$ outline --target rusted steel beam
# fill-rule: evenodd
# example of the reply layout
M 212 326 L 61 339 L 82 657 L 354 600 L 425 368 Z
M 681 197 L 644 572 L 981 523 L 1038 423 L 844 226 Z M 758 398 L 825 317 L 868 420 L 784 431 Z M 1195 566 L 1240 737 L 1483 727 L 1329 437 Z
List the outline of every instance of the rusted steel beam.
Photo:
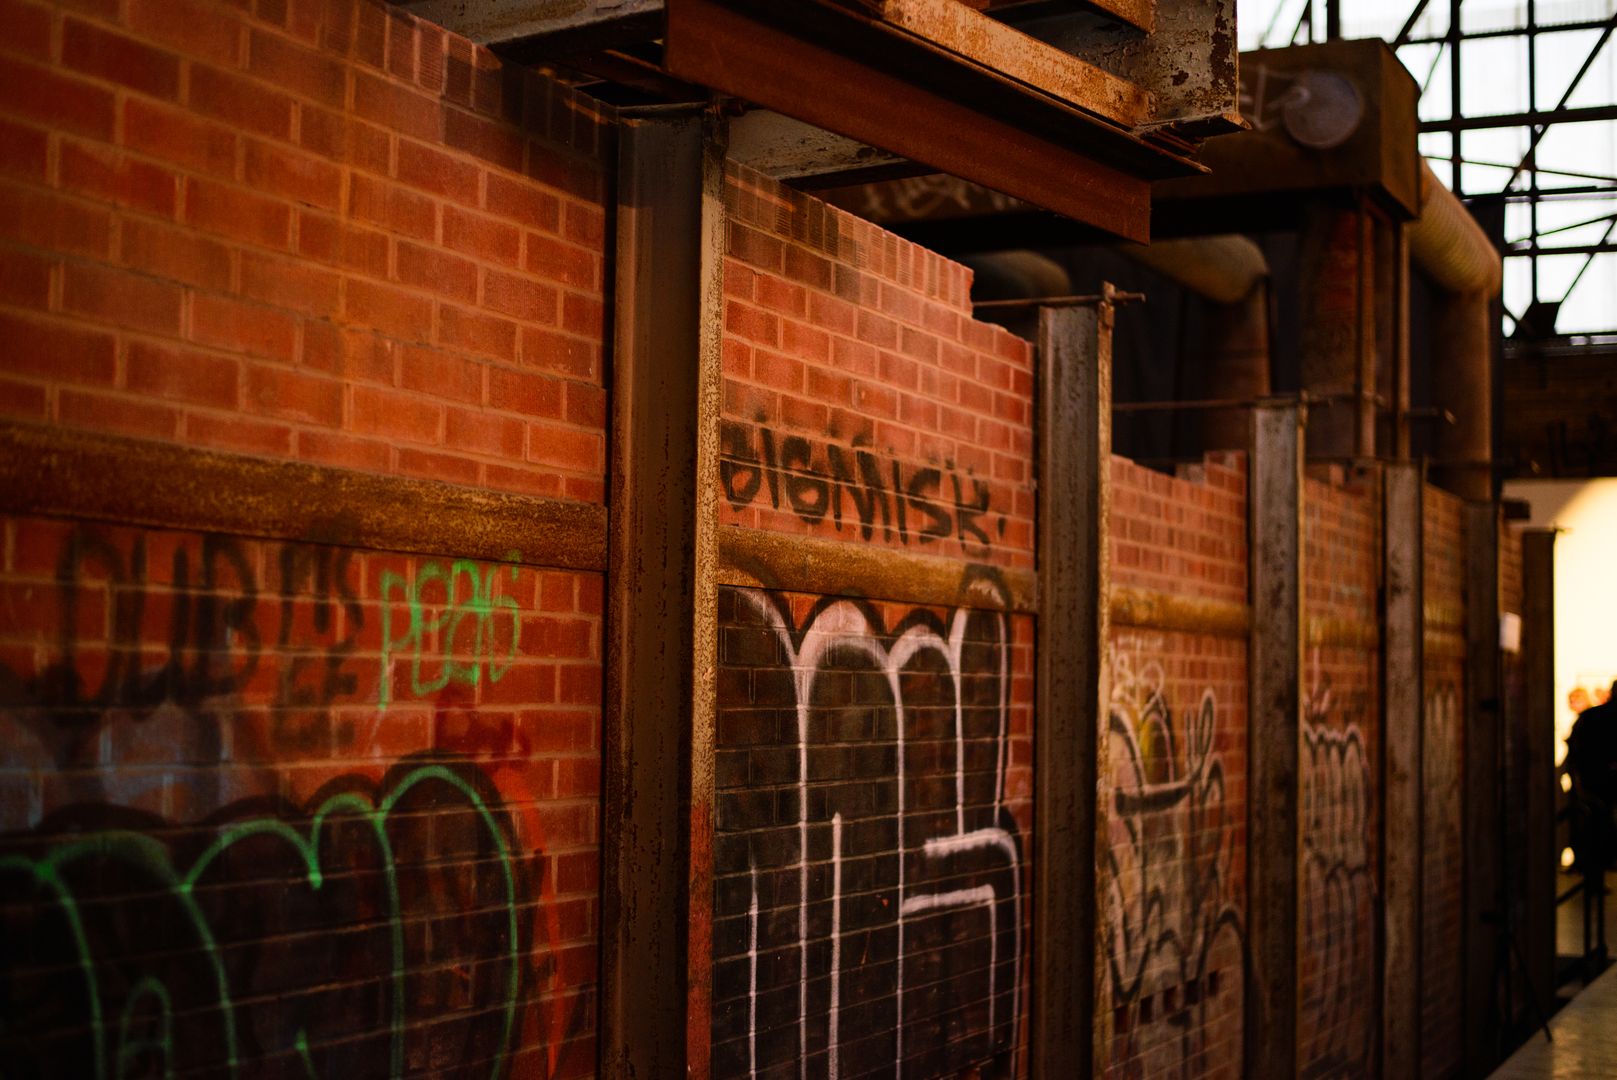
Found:
M 1509 812 L 1501 803 L 1501 683 L 1499 667 L 1499 506 L 1482 501 L 1464 506 L 1466 679 L 1462 803 L 1463 860 L 1462 1033 L 1466 1075 L 1486 1076 L 1499 1061 L 1501 1028 L 1492 1003 L 1498 927 L 1494 921 L 1502 896 L 1501 814 Z
M 1381 644 L 1381 628 L 1374 623 L 1346 619 L 1309 616 L 1305 624 L 1304 640 L 1307 646 L 1337 647 L 1372 650 L 1378 649 Z
M 897 31 L 865 20 L 858 35 L 830 42 L 806 38 L 818 25 L 780 24 L 780 12 L 741 11 L 714 0 L 670 0 L 665 62 L 674 75 L 989 187 L 1130 239 L 1148 239 L 1150 206 L 1148 178 L 1193 169 L 1188 163 L 1160 152 L 1132 136 L 986 70 L 921 49 L 925 78 L 894 74 Z
M 1524 782 L 1526 831 L 1525 869 L 1526 891 L 1522 943 L 1526 959 L 1528 991 L 1537 996 L 1541 1009 L 1547 1006 L 1555 986 L 1556 930 L 1556 884 L 1559 867 L 1556 838 L 1555 679 L 1554 530 L 1530 529 L 1522 534 L 1523 611 L 1521 640 L 1525 705 L 1522 738 L 1526 759 Z
M 1111 591 L 1110 616 L 1112 624 L 1142 629 L 1182 632 L 1202 635 L 1245 639 L 1251 631 L 1251 611 L 1246 605 L 1204 598 L 1181 596 L 1149 590 L 1114 586 Z
M 1299 913 L 1302 859 L 1300 818 L 1303 658 L 1303 406 L 1275 402 L 1253 410 L 1253 453 L 1249 507 L 1252 605 L 1263 617 L 1254 621 L 1250 657 L 1248 846 L 1247 867 L 1249 905 L 1247 1002 L 1245 1012 L 1245 1075 L 1279 1079 L 1297 1076 L 1299 1056 Z
M 155 442 L 17 423 L 0 425 L 0 505 L 12 513 L 65 517 L 272 539 L 297 540 L 369 549 L 518 562 L 529 565 L 596 571 L 606 566 L 606 510 L 598 505 L 468 489 L 432 481 L 377 475 L 296 462 L 276 461 Z
M 877 598 L 921 605 L 960 606 L 1030 613 L 1038 611 L 1037 575 L 1031 571 L 970 564 L 950 559 L 850 543 L 728 526 L 718 531 L 718 584 L 779 589 L 827 595 Z
M 712 766 L 716 648 L 716 491 L 706 480 L 716 474 L 722 227 L 722 157 L 706 115 L 693 110 L 653 119 L 625 119 L 619 135 L 616 288 L 606 680 L 603 826 L 601 1068 L 603 1077 L 706 1076 L 710 1029 Z
M 1108 694 L 1105 655 L 1108 632 L 1110 426 L 1112 305 L 1104 300 L 1092 306 L 1041 309 L 1038 324 L 1039 378 L 1037 429 L 1039 495 L 1038 533 L 1040 608 L 1035 644 L 1034 809 L 1035 831 L 1031 1045 L 1032 1076 L 1088 1077 L 1102 1074 L 1109 1045 L 1111 1009 L 1100 1006 L 1106 957 L 1098 944 L 1107 899 L 1098 887 L 1097 860 L 1107 841 L 1107 812 L 1098 792 L 1111 790 L 1104 739 Z
M 1383 803 L 1381 851 L 1382 912 L 1381 945 L 1381 1076 L 1389 1080 L 1414 1080 L 1421 1071 L 1421 953 L 1423 848 L 1422 843 L 1422 787 L 1424 742 L 1423 509 L 1424 470 L 1415 463 L 1387 464 L 1383 476 L 1383 559 L 1384 573 L 1382 693 L 1383 731 L 1380 772 Z
M 462 0 L 389 0 L 397 6 L 476 43 L 495 47 L 529 49 L 540 46 L 562 51 L 602 47 L 621 42 L 652 39 L 660 33 L 664 0 Z
M 748 112 L 730 121 L 729 155 L 731 159 L 778 179 L 789 180 L 811 180 L 818 184 L 851 183 L 854 176 L 919 168 L 900 157 L 769 110 L 758 109 Z

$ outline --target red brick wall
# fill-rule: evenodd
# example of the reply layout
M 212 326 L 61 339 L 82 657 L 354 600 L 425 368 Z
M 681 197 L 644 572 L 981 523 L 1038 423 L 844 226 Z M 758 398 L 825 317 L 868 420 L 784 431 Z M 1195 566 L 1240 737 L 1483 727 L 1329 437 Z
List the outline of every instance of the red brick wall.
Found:
M 1024 1075 L 1030 953 L 1032 620 L 987 609 L 951 609 L 804 594 L 783 590 L 724 589 L 720 596 L 712 1069 L 714 1076 L 796 1075 L 802 1059 L 817 1076 L 834 1060 L 844 1076 L 890 1071 L 896 1058 L 916 1075 Z M 994 568 L 1032 566 L 1031 348 L 1025 341 L 971 319 L 964 268 L 733 165 L 727 178 L 726 290 L 721 520 L 727 525 L 886 546 L 958 559 L 964 587 L 1004 599 Z
M 971 319 L 967 269 L 733 163 L 727 173 L 726 207 L 730 220 L 726 257 L 721 522 L 867 543 L 1003 566 L 1033 566 L 1032 346 L 1003 329 Z
M 91 0 L 73 3 L 5 0 L 0 64 L 0 310 L 0 410 L 29 420 L 509 490 L 600 501 L 604 458 L 601 351 L 605 175 L 601 162 L 608 130 L 585 101 L 554 85 L 501 68 L 488 53 L 371 0 Z
M 1110 905 L 1103 940 L 1113 1032 L 1108 1075 L 1118 1077 L 1192 1076 L 1237 1078 L 1242 1075 L 1244 918 L 1248 662 L 1245 638 L 1114 626 L 1109 649 L 1111 688 L 1108 746 L 1113 786 L 1110 814 L 1111 846 L 1099 875 Z M 1245 604 L 1248 557 L 1244 459 L 1227 454 L 1173 478 L 1114 457 L 1111 529 L 1113 586 L 1148 590 Z
M 139 1073 L 217 1074 L 231 1058 L 290 1073 L 378 1075 L 392 1062 L 437 1076 L 485 1076 L 502 1056 L 517 1076 L 584 1076 L 593 1074 L 598 903 L 601 578 L 591 575 L 198 534 L 6 517 L 0 589 L 0 827 L 0 960 L 9 1004 L 4 1053 L 24 1074 L 93 1076 L 105 1062 Z
M 0 964 L 8 1004 L 0 1054 L 42 1075 L 221 1073 L 227 1060 L 297 1075 L 487 1075 L 503 1055 L 520 1076 L 589 1076 L 595 1071 L 602 587 L 600 576 L 238 537 L 6 518 L 0 578 Z M 591 502 L 604 499 L 603 281 L 611 131 L 584 100 L 373 0 L 3 0 L 0 88 L 0 412 L 32 422 Z
M 1379 796 L 1375 782 L 1379 732 L 1379 632 L 1380 538 L 1379 501 L 1373 488 L 1311 478 L 1305 483 L 1304 588 L 1306 649 L 1302 813 L 1304 877 L 1301 911 L 1301 977 L 1302 1075 L 1368 1075 L 1379 1025 L 1375 986 Z
M 1425 697 L 1423 765 L 1422 1020 L 1423 1075 L 1440 1080 L 1458 1074 L 1463 1058 L 1461 1039 L 1463 888 L 1462 797 L 1466 672 L 1464 654 L 1464 538 L 1463 503 L 1458 498 L 1429 485 L 1424 490 L 1424 605 L 1426 610 Z

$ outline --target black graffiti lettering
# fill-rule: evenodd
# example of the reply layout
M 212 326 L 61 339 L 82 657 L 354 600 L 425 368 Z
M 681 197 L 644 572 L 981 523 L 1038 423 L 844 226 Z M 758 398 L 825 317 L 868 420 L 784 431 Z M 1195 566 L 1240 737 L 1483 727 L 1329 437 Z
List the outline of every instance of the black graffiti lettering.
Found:
M 854 493 L 855 504 L 860 514 L 862 538 L 870 539 L 875 518 L 872 509 L 879 509 L 884 540 L 892 536 L 891 518 L 887 498 L 881 477 L 879 465 L 875 455 L 863 449 L 857 449 L 855 453 L 865 498 L 862 502 L 857 492 Z
M 950 514 L 936 505 L 928 496 L 928 492 L 937 493 L 941 486 L 942 475 L 939 469 L 932 467 L 916 470 L 911 476 L 907 490 L 907 500 L 928 522 L 918 531 L 918 538 L 921 543 L 932 542 L 951 536 L 953 529 Z
M 758 494 L 763 478 L 763 472 L 752 449 L 745 428 L 732 422 L 724 422 L 721 432 L 720 478 L 727 498 L 734 509 L 750 504 Z
M 824 519 L 830 504 L 830 483 L 809 471 L 811 448 L 807 440 L 799 436 L 789 436 L 783 440 L 781 450 L 781 465 L 785 475 L 785 486 L 788 502 L 792 510 L 806 523 L 815 524 Z
M 773 434 L 768 427 L 760 427 L 760 433 L 765 465 L 765 471 L 768 482 L 772 507 L 779 509 L 780 503 L 780 498 L 778 472 Z
M 951 476 L 954 493 L 954 505 L 958 539 L 963 545 L 974 542 L 986 546 L 991 542 L 989 536 L 978 523 L 977 519 L 987 512 L 989 504 L 989 492 L 986 484 L 976 477 L 971 478 L 973 492 L 971 502 L 963 500 L 961 476 L 955 471 Z M 1003 530 L 1004 522 L 1002 518 L 1000 525 Z
M 895 460 L 891 462 L 891 468 L 896 516 L 897 529 L 901 542 L 908 544 L 908 539 L 905 488 L 901 478 L 900 463 Z

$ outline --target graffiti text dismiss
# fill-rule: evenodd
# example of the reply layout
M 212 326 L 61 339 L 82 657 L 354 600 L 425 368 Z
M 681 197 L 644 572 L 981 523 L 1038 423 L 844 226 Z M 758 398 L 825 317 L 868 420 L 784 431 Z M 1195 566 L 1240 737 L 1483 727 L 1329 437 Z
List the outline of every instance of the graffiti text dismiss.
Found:
M 987 483 L 950 465 L 917 467 L 874 452 L 857 441 L 848 447 L 827 441 L 820 456 L 807 438 L 795 435 L 779 437 L 767 427 L 726 422 L 721 432 L 722 452 L 720 471 L 725 496 L 732 508 L 740 509 L 766 497 L 773 509 L 785 508 L 809 525 L 823 524 L 828 517 L 835 531 L 856 530 L 863 541 L 877 537 L 922 545 L 955 539 L 968 550 L 985 551 L 1006 528 L 1003 515 L 990 521 L 990 495 Z

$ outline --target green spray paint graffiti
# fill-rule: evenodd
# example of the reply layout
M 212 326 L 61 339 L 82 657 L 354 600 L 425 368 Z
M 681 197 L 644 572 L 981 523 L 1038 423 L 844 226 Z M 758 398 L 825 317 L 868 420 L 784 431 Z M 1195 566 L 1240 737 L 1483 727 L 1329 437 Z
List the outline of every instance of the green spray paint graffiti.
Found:
M 481 1003 L 483 1012 L 499 1020 L 485 1075 L 502 1075 L 518 1016 L 522 980 L 519 875 L 514 848 L 476 770 L 454 762 L 422 760 L 395 768 L 381 798 L 351 790 L 322 799 L 302 831 L 278 816 L 257 816 L 225 824 L 195 858 L 178 861 L 170 845 L 141 831 L 108 828 L 54 843 L 41 853 L 0 856 L 0 900 L 52 906 L 67 941 L 55 955 L 65 952 L 80 984 L 77 996 L 87 1010 L 91 1074 L 98 1080 L 119 1080 L 135 1074 L 173 1076 L 181 1049 L 176 1040 L 178 992 L 189 994 L 188 1023 L 193 1029 L 204 1012 L 215 1026 L 211 1042 L 220 1052 L 210 1066 L 234 1078 L 242 1073 L 244 1036 L 227 953 L 241 950 L 221 940 L 214 924 L 249 901 L 239 881 L 240 867 L 220 869 L 233 851 L 268 840 L 283 845 L 296 876 L 276 881 L 263 866 L 263 846 L 244 852 L 241 861 L 259 868 L 251 874 L 270 881 L 274 893 L 302 885 L 318 896 L 335 878 L 354 875 L 356 859 L 328 859 L 341 828 L 356 828 L 370 837 L 381 879 L 381 914 L 375 922 L 387 937 L 387 971 L 375 981 L 386 985 L 387 1077 L 406 1074 L 407 982 L 413 975 L 406 953 L 407 923 L 423 921 L 404 910 L 396 839 L 443 829 L 444 813 L 470 814 L 480 833 L 481 864 L 491 869 L 494 886 L 481 904 L 485 927 L 496 930 L 475 961 L 500 966 L 495 1002 Z M 131 871 L 147 894 L 159 894 L 183 913 L 169 945 L 200 959 L 201 977 L 173 987 L 155 974 L 132 975 L 128 943 L 117 958 L 100 957 L 92 943 L 90 910 L 131 903 L 126 897 L 94 894 L 95 886 Z M 297 1025 L 290 1042 L 308 1078 L 318 1077 L 306 1028 Z M 204 983 L 208 1009 L 198 1009 L 198 983 Z M 13 1004 L 27 991 L 12 986 L 6 995 Z M 328 929 L 332 940 L 352 927 Z M 119 993 L 124 1005 L 112 1015 Z
M 381 575 L 383 676 L 380 689 L 380 705 L 386 709 L 392 696 L 391 662 L 400 652 L 409 656 L 411 692 L 419 698 L 443 689 L 452 681 L 476 687 L 486 673 L 490 685 L 498 682 L 509 670 L 518 650 L 522 611 L 514 598 L 494 592 L 500 568 L 460 559 L 446 569 L 440 562 L 423 563 L 412 581 L 390 570 Z M 408 611 L 408 631 L 401 637 L 394 637 L 394 617 L 401 600 Z M 517 553 L 512 552 L 507 570 L 512 585 L 518 580 Z M 429 598 L 429 589 L 436 585 L 443 590 L 443 602 L 434 605 Z M 442 652 L 435 675 L 431 670 L 431 652 Z M 502 646 L 500 633 L 507 617 L 510 631 Z

